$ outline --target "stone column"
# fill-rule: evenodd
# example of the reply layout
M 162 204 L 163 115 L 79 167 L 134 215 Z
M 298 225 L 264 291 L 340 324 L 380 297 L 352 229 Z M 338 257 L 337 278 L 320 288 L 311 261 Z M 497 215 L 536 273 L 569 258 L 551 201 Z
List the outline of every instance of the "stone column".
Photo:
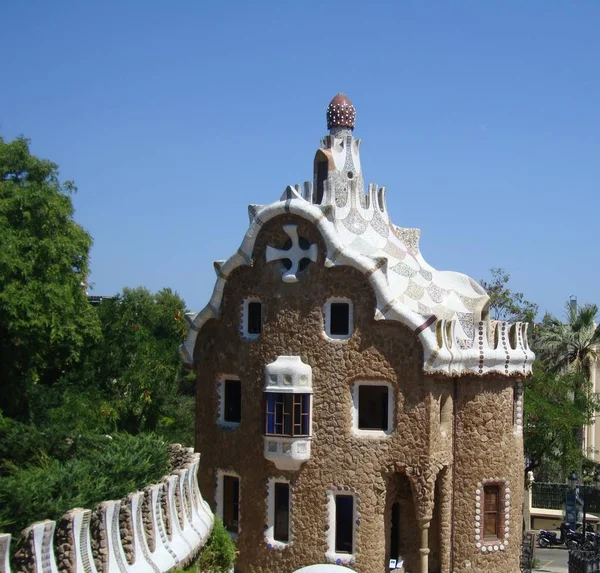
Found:
M 431 521 L 431 516 L 428 516 L 422 519 L 419 519 L 419 525 L 421 532 L 421 539 L 419 553 L 420 551 L 420 573 L 428 573 L 429 569 L 428 562 L 429 564 L 429 552 L 430 554 L 428 535 L 429 530 Z
M 420 551 L 420 569 L 421 573 L 428 573 L 428 566 L 430 549 L 429 548 L 429 530 L 432 518 L 434 506 L 434 499 L 435 483 L 440 467 L 427 467 L 429 460 L 424 459 L 419 467 L 415 467 L 407 468 L 407 475 L 410 481 L 415 505 L 415 510 L 421 534 Z M 423 472 L 422 467 L 426 468 Z
M 452 510 L 452 475 L 450 466 L 446 466 L 441 471 L 439 475 L 440 510 L 439 514 L 440 518 L 440 571 L 443 573 L 450 573 L 452 521 L 451 508 Z

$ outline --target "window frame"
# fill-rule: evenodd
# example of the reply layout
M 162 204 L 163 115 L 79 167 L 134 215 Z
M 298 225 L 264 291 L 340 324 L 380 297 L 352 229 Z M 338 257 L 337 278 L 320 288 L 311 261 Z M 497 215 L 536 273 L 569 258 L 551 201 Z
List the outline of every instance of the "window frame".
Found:
M 488 484 L 483 487 L 483 509 L 482 513 L 483 517 L 482 523 L 483 537 L 484 540 L 496 540 L 500 538 L 501 516 L 501 488 L 500 484 Z M 488 533 L 488 524 L 490 524 L 490 517 L 493 513 L 495 525 L 493 533 Z M 493 508 L 489 509 L 488 502 L 488 496 L 490 497 L 495 496 L 495 502 L 491 500 L 494 504 Z
M 253 296 L 248 296 L 243 299 L 241 323 L 241 333 L 242 337 L 248 340 L 256 340 L 261 336 L 264 325 L 264 302 L 257 296 Z M 257 333 L 249 331 L 249 311 L 251 303 L 259 303 L 261 306 L 261 311 L 260 332 Z
M 265 541 L 269 549 L 282 549 L 289 546 L 292 542 L 292 503 L 293 489 L 289 480 L 282 477 L 273 477 L 268 479 L 267 498 L 267 516 L 265 535 Z M 286 485 L 288 488 L 288 496 L 287 536 L 289 538 L 285 541 L 276 538 L 276 496 L 277 486 Z
M 231 470 L 217 470 L 217 485 L 215 494 L 216 502 L 216 513 L 219 516 L 228 532 L 233 539 L 237 538 L 241 531 L 242 499 L 241 477 L 238 473 Z M 225 482 L 225 478 L 236 478 L 238 483 L 237 516 L 237 531 L 232 531 L 227 528 L 225 517 Z
M 325 555 L 327 560 L 331 563 L 343 565 L 354 565 L 355 561 L 359 531 L 360 521 L 359 506 L 360 508 L 360 499 L 357 492 L 348 487 L 331 489 L 327 492 L 328 502 L 328 519 L 327 538 L 328 548 Z M 351 552 L 336 551 L 337 526 L 337 505 L 336 500 L 338 496 L 348 496 L 353 498 L 352 527 L 352 548 Z
M 240 426 L 243 416 L 242 408 L 243 402 L 243 388 L 241 380 L 238 376 L 229 374 L 219 374 L 216 381 L 218 405 L 217 423 L 220 427 L 228 429 L 235 429 Z M 228 380 L 240 382 L 240 422 L 229 421 L 225 419 L 226 411 L 226 384 Z
M 382 380 L 360 380 L 354 382 L 352 386 L 352 430 L 353 434 L 359 437 L 370 438 L 386 438 L 392 435 L 394 428 L 394 415 L 395 397 L 393 385 L 389 382 Z M 388 393 L 387 400 L 387 427 L 384 429 L 367 429 L 359 427 L 360 413 L 360 388 L 364 386 L 378 386 L 387 388 Z
M 263 392 L 264 396 L 264 435 L 269 437 L 310 438 L 311 428 L 312 394 L 308 392 L 287 392 L 267 390 Z M 285 419 L 280 422 L 277 421 L 277 404 L 282 404 L 284 410 L 282 415 L 292 417 L 289 419 L 290 432 L 286 432 L 286 423 Z M 274 401 L 273 405 L 275 409 L 270 411 L 270 396 L 279 396 L 283 398 L 283 402 L 278 402 Z M 269 432 L 271 414 L 275 417 L 272 425 L 275 430 L 277 426 L 281 426 L 283 432 Z M 291 401 L 291 412 L 285 410 L 286 400 L 288 396 Z M 300 407 L 300 420 L 296 421 L 297 415 L 296 406 Z M 304 423 L 306 426 L 306 433 L 302 432 Z M 299 433 L 295 433 L 296 427 L 299 427 Z
M 323 308 L 324 330 L 326 337 L 331 340 L 346 340 L 352 337 L 354 330 L 354 312 L 353 303 L 351 299 L 344 297 L 330 297 L 325 303 Z M 348 304 L 348 334 L 331 334 L 331 304 Z
M 505 551 L 509 543 L 511 518 L 511 497 L 510 482 L 503 478 L 488 478 L 478 482 L 475 494 L 475 545 L 483 553 L 490 553 L 498 551 Z M 493 489 L 497 491 L 498 497 L 496 509 L 492 512 L 488 511 L 486 507 L 486 491 Z M 496 517 L 495 535 L 486 532 L 486 517 L 488 513 L 494 513 Z

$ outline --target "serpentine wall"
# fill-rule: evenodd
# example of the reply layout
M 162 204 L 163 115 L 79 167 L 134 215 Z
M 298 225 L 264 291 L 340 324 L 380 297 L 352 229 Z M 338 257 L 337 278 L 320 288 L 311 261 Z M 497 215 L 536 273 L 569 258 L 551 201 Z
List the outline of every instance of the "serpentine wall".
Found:
M 197 475 L 201 455 L 176 444 L 170 447 L 172 473 L 160 483 L 152 485 L 119 501 L 106 501 L 98 505 L 95 510 L 74 509 L 66 513 L 59 522 L 48 520 L 35 523 L 23 530 L 13 563 L 15 571 L 27 573 L 165 573 L 174 568 L 184 567 L 195 558 L 207 540 L 213 526 L 214 518 L 211 509 L 203 499 L 198 487 Z M 0 534 L 0 573 L 10 573 L 9 550 L 11 538 L 10 534 Z

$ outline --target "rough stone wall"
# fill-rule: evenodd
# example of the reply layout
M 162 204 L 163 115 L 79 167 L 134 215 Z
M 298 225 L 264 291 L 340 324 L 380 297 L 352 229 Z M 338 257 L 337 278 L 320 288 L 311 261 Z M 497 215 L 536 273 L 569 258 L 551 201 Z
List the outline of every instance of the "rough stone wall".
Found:
M 515 380 L 508 378 L 503 379 L 475 378 L 463 378 L 458 381 L 458 402 L 456 406 L 456 446 L 454 476 L 454 509 L 453 514 L 455 549 L 454 553 L 455 571 L 479 571 L 505 573 L 518 573 L 522 531 L 523 477 L 523 449 L 522 434 L 515 431 L 513 421 L 513 391 Z M 508 538 L 494 542 L 476 538 L 477 508 L 483 513 L 483 492 L 484 480 L 504 481 L 501 491 L 502 505 L 501 509 L 504 516 L 507 508 L 509 517 L 501 526 Z M 480 509 L 476 504 L 477 489 L 480 493 Z
M 203 494 L 214 505 L 217 469 L 234 471 L 241 476 L 239 558 L 237 567 L 241 573 L 284 571 L 323 561 L 327 546 L 326 530 L 328 521 L 327 490 L 347 488 L 359 497 L 359 524 L 357 528 L 355 569 L 372 573 L 386 571 L 386 530 L 390 505 L 386 500 L 391 474 L 411 473 L 411 487 L 416 503 L 408 504 L 405 519 L 411 536 L 418 532 L 418 518 L 433 514 L 433 495 L 437 472 L 451 461 L 451 437 L 442 438 L 439 429 L 439 381 L 422 376 L 422 350 L 416 336 L 400 323 L 374 320 L 375 299 L 365 277 L 353 268 L 324 268 L 324 244 L 313 226 L 299 218 L 284 215 L 265 224 L 257 240 L 252 265 L 235 269 L 227 281 L 219 319 L 209 321 L 200 332 L 195 350 L 197 378 L 197 426 L 196 449 L 203 452 L 203 469 L 199 480 Z M 313 417 L 311 458 L 297 471 L 280 471 L 263 456 L 263 402 L 264 366 L 282 355 L 297 355 L 313 368 Z M 384 439 L 357 438 L 351 431 L 352 383 L 361 380 L 380 380 L 392 383 L 394 404 L 393 435 Z M 280 551 L 268 548 L 264 539 L 267 479 L 279 475 L 291 480 L 293 537 L 290 547 Z M 318 245 L 318 260 L 305 270 L 298 284 L 283 284 L 280 262 L 265 264 L 264 250 L 267 244 L 281 248 L 288 238 L 281 228 L 284 223 L 297 223 L 299 235 Z M 242 422 L 236 430 L 217 427 L 217 392 L 215 382 L 220 374 L 238 375 L 242 382 Z M 324 336 L 322 308 L 329 297 L 348 297 L 354 304 L 354 334 L 349 340 L 331 341 Z M 240 336 L 242 300 L 249 295 L 259 297 L 263 304 L 263 329 L 259 338 L 250 342 Z M 418 534 L 407 546 L 415 566 L 418 561 Z M 440 518 L 431 537 L 439 536 Z
M 459 381 L 460 406 L 459 481 L 453 485 L 453 430 L 442 432 L 440 426 L 441 399 L 454 394 L 454 380 L 423 375 L 421 345 L 412 331 L 397 322 L 374 321 L 375 299 L 364 275 L 348 267 L 325 268 L 325 245 L 312 224 L 288 214 L 265 223 L 257 239 L 252 264 L 234 270 L 227 281 L 219 318 L 208 321 L 198 335 L 194 358 L 197 375 L 197 418 L 196 449 L 203 452 L 202 492 L 215 509 L 217 470 L 232 471 L 240 476 L 240 521 L 238 571 L 245 573 L 292 571 L 302 566 L 326 561 L 328 519 L 327 492 L 335 488 L 354 492 L 358 501 L 354 569 L 367 573 L 384 573 L 389 556 L 390 514 L 394 498 L 402 504 L 403 554 L 412 571 L 419 571 L 420 524 L 429 525 L 430 570 L 450 572 L 450 559 L 454 556 L 455 572 L 470 558 L 475 571 L 515 571 L 516 541 L 506 551 L 488 555 L 474 549 L 475 488 L 478 479 L 509 474 L 515 491 L 519 489 L 518 473 L 521 450 L 508 427 L 496 428 L 510 433 L 483 441 L 478 426 L 486 423 L 478 409 L 502 416 L 501 412 L 513 412 L 506 392 L 498 394 L 497 385 L 509 387 L 510 383 L 475 379 Z M 264 413 L 263 397 L 264 367 L 281 355 L 297 355 L 313 368 L 312 455 L 297 471 L 281 471 L 263 457 Z M 360 438 L 351 433 L 352 383 L 361 380 L 380 380 L 393 384 L 393 435 L 383 439 Z M 268 548 L 264 537 L 268 478 L 280 476 L 291 481 L 291 544 L 283 550 Z M 296 284 L 283 284 L 281 262 L 265 263 L 266 245 L 282 248 L 288 239 L 281 226 L 290 223 L 297 224 L 299 235 L 318 245 L 318 261 L 310 264 Z M 225 429 L 217 426 L 218 410 L 217 377 L 226 374 L 238 376 L 242 383 L 242 419 L 237 429 Z M 348 297 L 354 304 L 354 333 L 350 339 L 333 341 L 324 336 L 322 308 L 329 297 Z M 243 298 L 257 296 L 263 303 L 263 330 L 256 340 L 244 340 L 240 333 Z M 491 448 L 497 462 L 487 465 Z M 513 497 L 515 509 L 520 507 L 518 491 Z M 510 515 L 517 528 L 517 511 Z M 458 412 L 456 404 L 452 403 L 452 417 Z M 506 459 L 511 459 L 511 470 L 506 469 Z M 469 466 L 478 469 L 473 476 Z

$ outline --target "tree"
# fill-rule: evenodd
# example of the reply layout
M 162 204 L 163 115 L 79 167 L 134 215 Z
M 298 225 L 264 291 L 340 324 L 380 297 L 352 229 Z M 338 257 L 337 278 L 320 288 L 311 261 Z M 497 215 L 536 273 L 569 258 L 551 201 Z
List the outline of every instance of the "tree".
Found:
M 549 481 L 563 481 L 569 472 L 581 466 L 585 457 L 579 437 L 579 430 L 582 426 L 592 423 L 594 415 L 600 406 L 598 399 L 593 393 L 579 390 L 587 388 L 589 384 L 580 373 L 557 374 L 546 369 L 540 361 L 535 361 L 533 376 L 525 382 L 524 399 L 524 446 L 526 462 L 526 471 L 536 471 L 536 478 Z
M 88 273 L 88 256 L 92 241 L 90 235 L 73 220 L 73 207 L 70 194 L 77 189 L 71 181 L 60 183 L 57 165 L 47 160 L 41 160 L 30 154 L 28 141 L 21 137 L 7 144 L 0 137 L 0 272 L 0 384 L 0 407 L 9 416 L 22 420 L 31 418 L 30 400 L 37 387 L 53 385 L 66 369 L 78 361 L 82 348 L 97 338 L 100 332 L 97 316 L 87 300 L 83 285 Z
M 113 420 L 117 429 L 135 434 L 144 431 L 156 431 L 177 423 L 184 434 L 178 441 L 191 438 L 193 423 L 193 376 L 185 370 L 178 354 L 178 348 L 186 336 L 185 302 L 170 289 L 164 289 L 155 294 L 142 287 L 131 289 L 126 287 L 120 295 L 103 301 L 97 308 L 103 336 L 84 353 L 81 363 L 68 377 L 63 400 L 74 393 L 80 394 L 82 386 L 89 392 L 96 392 L 107 399 L 102 403 L 96 402 L 104 411 L 105 416 Z
M 490 298 L 489 308 L 491 318 L 495 320 L 513 322 L 533 322 L 538 311 L 538 305 L 525 299 L 523 293 L 515 293 L 507 286 L 511 276 L 501 268 L 490 268 L 491 277 L 491 281 L 480 280 L 480 284 L 486 291 Z
M 600 325 L 596 325 L 595 320 L 598 313 L 598 307 L 594 304 L 587 304 L 580 307 L 570 301 L 566 305 L 566 313 L 567 321 L 564 323 L 548 313 L 536 331 L 534 347 L 538 355 L 553 372 L 572 372 L 582 374 L 586 381 L 590 379 L 592 369 L 597 362 L 600 345 Z

